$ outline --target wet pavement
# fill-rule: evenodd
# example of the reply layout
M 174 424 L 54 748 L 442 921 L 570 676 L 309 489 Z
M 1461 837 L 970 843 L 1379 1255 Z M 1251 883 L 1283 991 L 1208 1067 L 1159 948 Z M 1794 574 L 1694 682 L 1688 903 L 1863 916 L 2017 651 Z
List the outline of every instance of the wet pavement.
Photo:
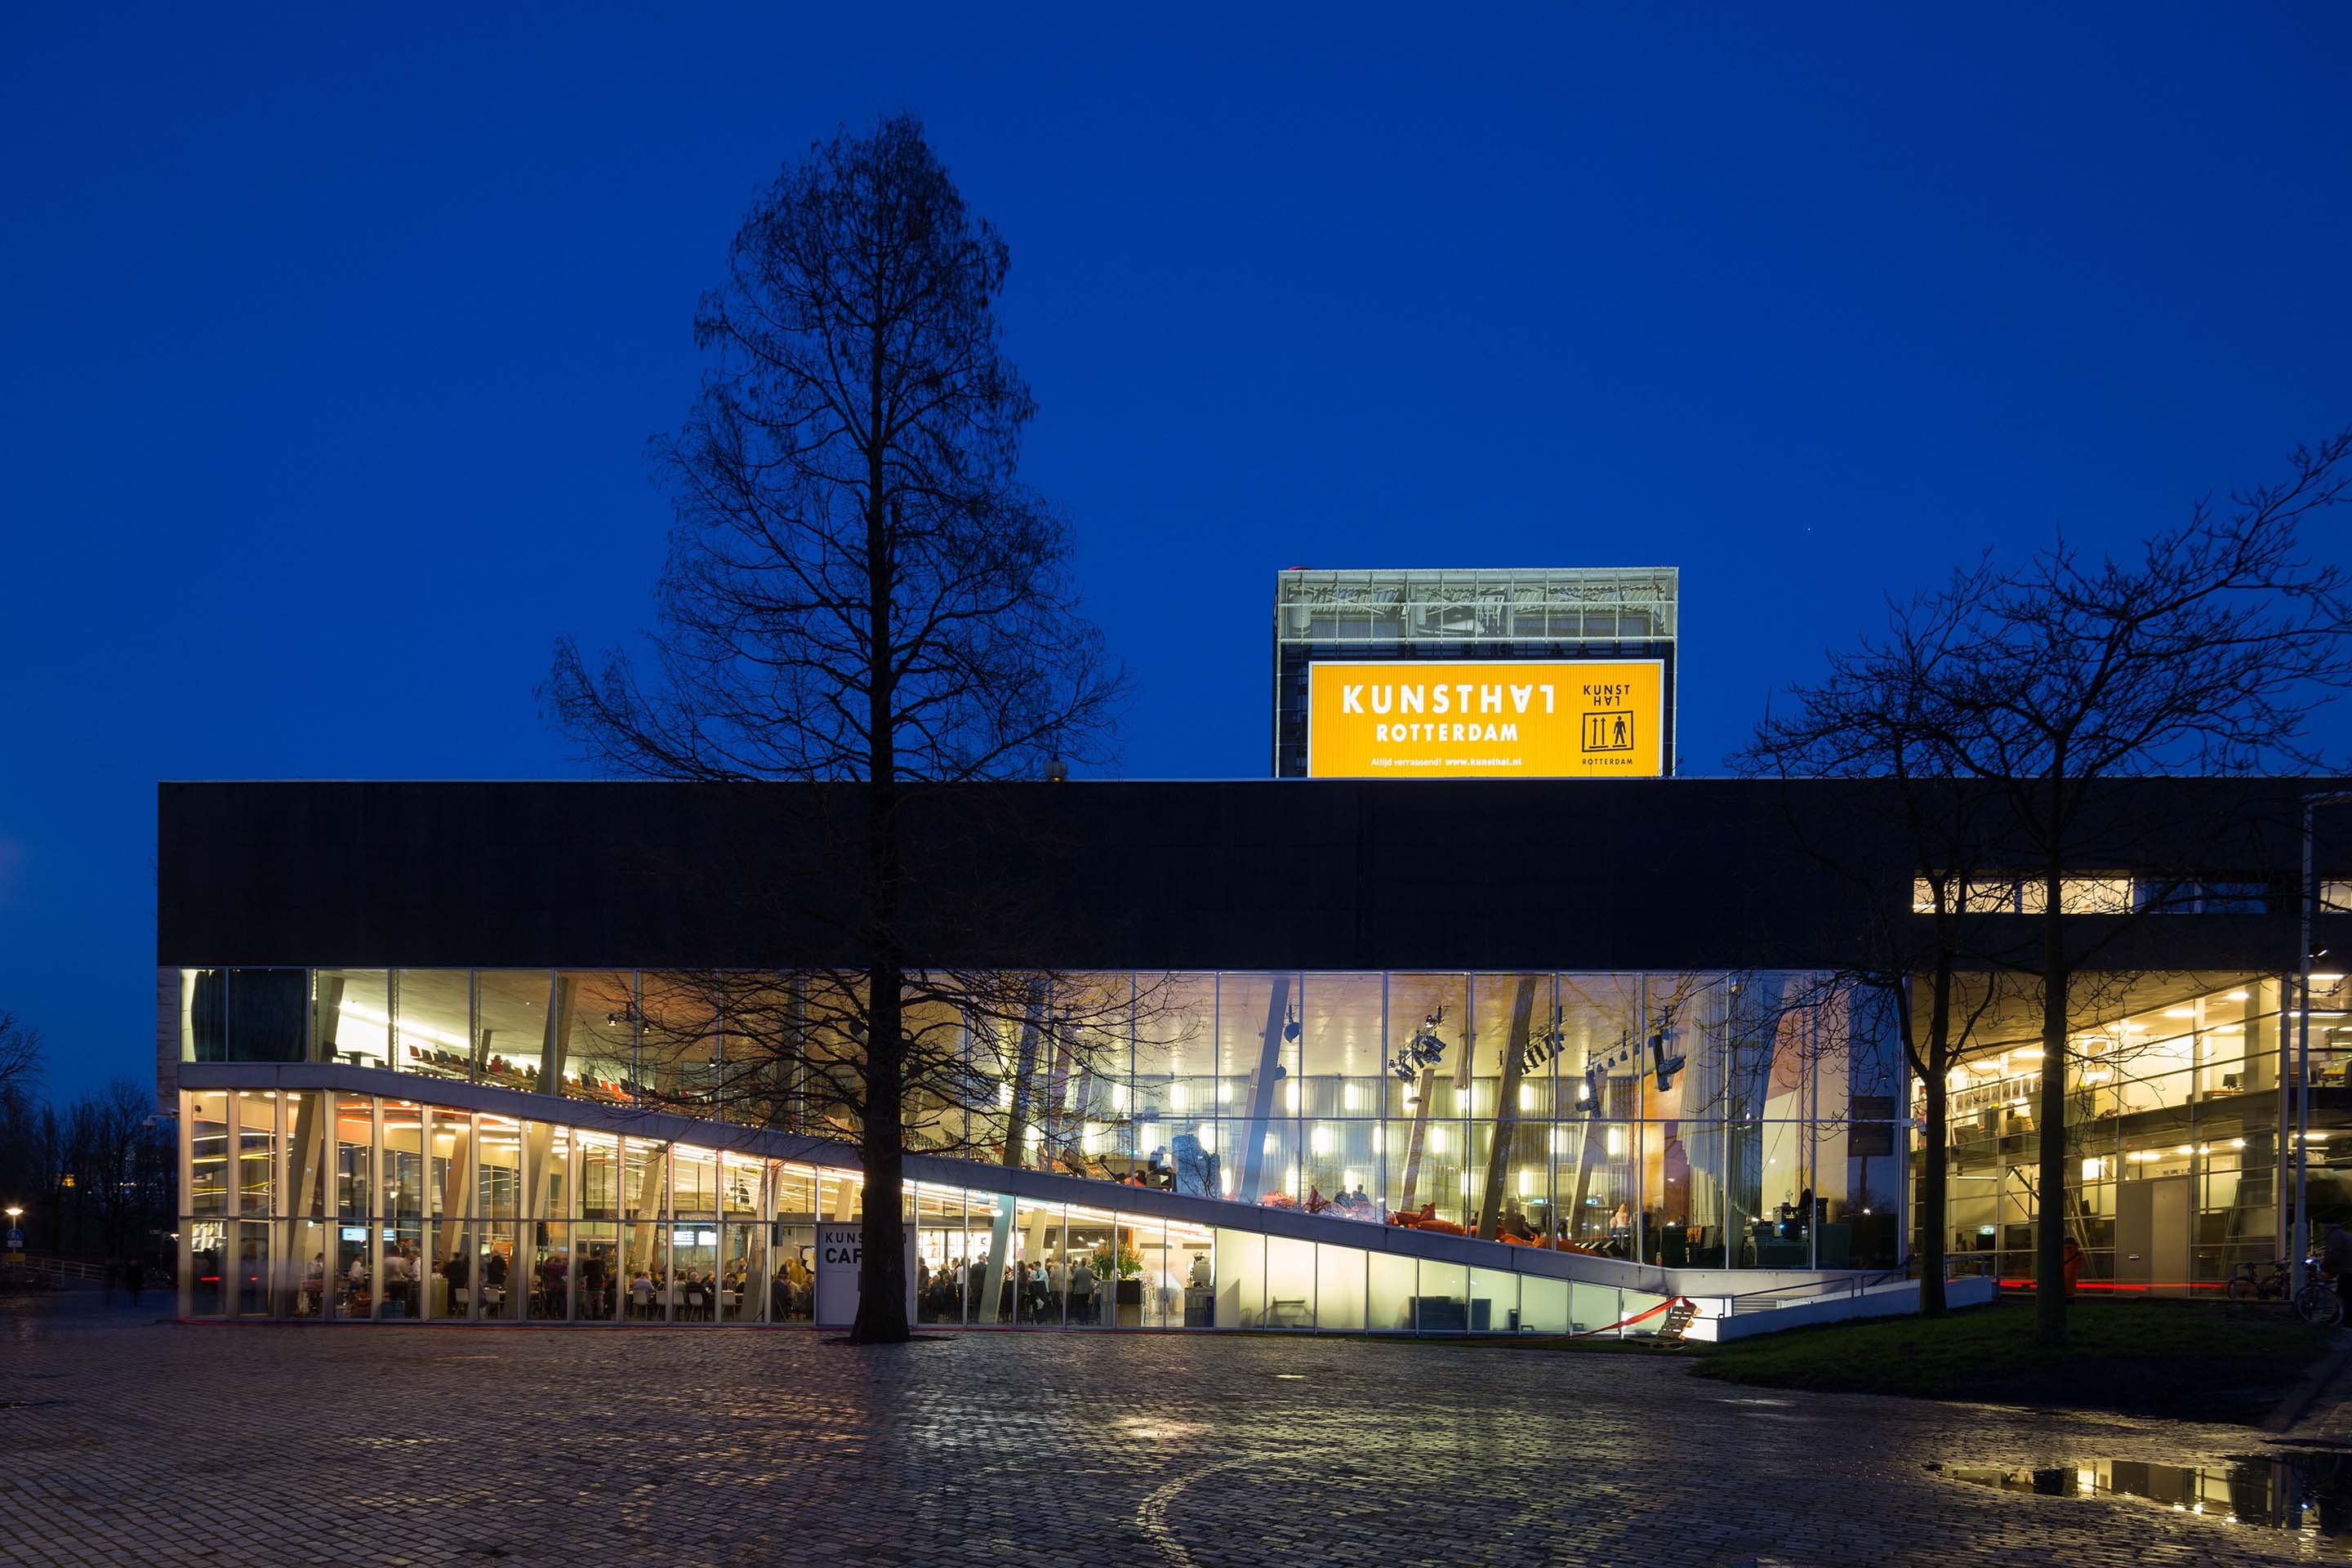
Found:
M 803 1331 L 177 1327 L 140 1311 L 0 1303 L 0 1563 L 1007 1563 L 1027 1568 L 1302 1563 L 1462 1564 L 2224 1563 L 2312 1561 L 2323 1549 L 2307 1537 L 2079 1483 L 2084 1467 L 2128 1476 L 2231 1464 L 2272 1450 L 2247 1427 L 1746 1389 L 1692 1378 L 1679 1358 L 1301 1338 L 974 1332 L 885 1351 L 847 1348 Z M 2322 1447 L 2352 1436 L 2352 1411 L 2327 1401 L 2290 1437 Z M 2029 1477 L 2014 1490 L 1956 1478 L 1955 1467 Z

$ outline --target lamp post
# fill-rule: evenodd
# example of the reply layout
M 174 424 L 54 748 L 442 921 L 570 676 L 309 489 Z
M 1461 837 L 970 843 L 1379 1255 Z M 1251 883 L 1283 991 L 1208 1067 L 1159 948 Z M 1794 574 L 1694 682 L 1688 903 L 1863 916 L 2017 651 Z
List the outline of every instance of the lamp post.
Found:
M 2328 792 L 2303 796 L 2301 820 L 2301 886 L 2299 906 L 2299 994 L 2295 1152 L 2295 1224 L 2292 1258 L 2292 1289 L 2298 1294 L 2305 1284 L 2311 1237 L 2307 1209 L 2308 1136 L 2311 1102 L 2309 1038 L 2312 1007 L 2313 927 L 2319 889 L 2314 873 L 2315 810 L 2319 806 L 2352 803 L 2352 792 Z
M 22 1205 L 12 1205 L 5 1207 L 5 1212 L 7 1221 L 7 1235 L 4 1239 L 9 1244 L 5 1249 L 11 1256 L 22 1253 L 21 1239 L 18 1223 L 24 1212 Z

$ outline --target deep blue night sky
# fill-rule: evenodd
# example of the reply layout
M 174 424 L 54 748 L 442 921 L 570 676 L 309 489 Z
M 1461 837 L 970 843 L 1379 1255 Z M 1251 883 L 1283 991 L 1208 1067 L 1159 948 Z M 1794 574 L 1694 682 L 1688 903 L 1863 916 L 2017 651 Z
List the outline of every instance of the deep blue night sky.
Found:
M 1265 773 L 1272 576 L 1282 565 L 1675 563 L 1684 569 L 1685 764 L 1712 772 L 1765 702 L 1906 590 L 1986 544 L 2132 541 L 2210 490 L 2275 475 L 2285 449 L 2352 419 L 2350 8 L 2316 4 L 1902 14 L 1880 8 L 1340 8 L 1268 20 L 1265 6 L 1116 20 L 1094 7 L 1016 25 L 982 9 L 824 9 L 499 10 L 498 19 L 181 7 L 99 19 L 96 7 L 10 7 L 0 18 L 0 1001 L 47 1032 L 63 1094 L 152 1060 L 153 784 L 160 777 L 562 776 L 579 772 L 531 697 L 559 631 L 602 647 L 646 623 L 667 520 L 643 448 L 684 411 L 698 372 L 688 317 L 754 187 L 838 122 L 908 106 L 1014 253 L 1007 341 L 1040 397 L 1026 472 L 1078 522 L 1092 605 L 1141 683 L 1125 771 L 1143 776 L 1259 776 Z M 2319 543 L 2352 561 L 2352 518 Z

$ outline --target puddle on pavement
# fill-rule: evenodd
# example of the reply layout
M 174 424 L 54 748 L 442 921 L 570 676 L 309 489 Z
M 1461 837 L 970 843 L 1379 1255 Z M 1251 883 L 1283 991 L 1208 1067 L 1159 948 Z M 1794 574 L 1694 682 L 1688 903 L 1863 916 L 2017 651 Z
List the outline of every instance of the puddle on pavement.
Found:
M 2007 1492 L 2052 1497 L 2107 1497 L 2135 1499 L 2240 1527 L 2291 1532 L 2326 1556 L 2352 1558 L 2352 1456 L 2331 1452 L 2296 1451 L 2231 1459 L 2206 1466 L 2188 1467 L 2106 1459 L 2080 1460 L 2062 1467 L 2010 1469 L 1964 1466 L 1928 1466 L 1929 1469 L 1962 1481 Z

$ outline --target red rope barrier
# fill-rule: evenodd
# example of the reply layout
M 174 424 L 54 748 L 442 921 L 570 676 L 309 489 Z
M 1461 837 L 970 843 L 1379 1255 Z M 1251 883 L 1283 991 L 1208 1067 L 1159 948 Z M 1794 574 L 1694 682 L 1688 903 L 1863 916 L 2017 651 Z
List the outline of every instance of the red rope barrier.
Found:
M 1616 1322 L 1598 1329 L 1571 1333 L 1563 1337 L 1570 1339 L 1596 1336 L 1630 1326 L 1667 1311 L 1678 1304 L 1691 1304 L 1687 1297 L 1675 1296 L 1667 1299 L 1655 1307 Z

